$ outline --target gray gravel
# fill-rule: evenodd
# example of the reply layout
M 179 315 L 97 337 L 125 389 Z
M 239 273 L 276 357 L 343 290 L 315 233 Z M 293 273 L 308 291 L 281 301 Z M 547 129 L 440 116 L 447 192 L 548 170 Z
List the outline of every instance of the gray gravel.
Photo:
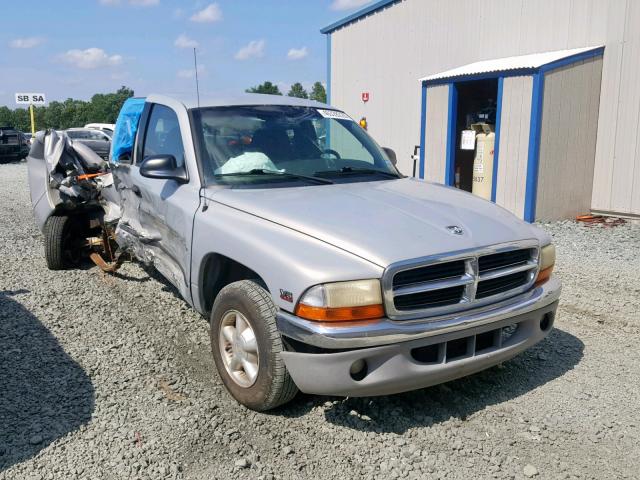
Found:
M 344 399 L 300 395 L 292 404 L 268 415 L 251 412 L 231 401 L 213 371 L 206 322 L 178 298 L 174 290 L 135 263 L 125 265 L 116 276 L 106 276 L 95 268 L 57 273 L 49 272 L 44 265 L 42 238 L 32 221 L 25 164 L 0 165 L 0 462 L 0 479 L 96 479 L 329 478 L 638 478 L 640 470 L 639 405 L 640 365 L 639 333 L 640 327 L 640 225 L 627 225 L 611 229 L 589 228 L 569 222 L 546 225 L 558 247 L 558 269 L 565 286 L 556 327 L 549 339 L 510 362 L 471 377 L 429 389 L 384 398 Z

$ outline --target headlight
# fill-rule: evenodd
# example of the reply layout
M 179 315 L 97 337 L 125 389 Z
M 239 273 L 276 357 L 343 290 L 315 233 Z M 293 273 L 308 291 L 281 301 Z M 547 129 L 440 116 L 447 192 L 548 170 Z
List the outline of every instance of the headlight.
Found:
M 536 279 L 536 286 L 543 283 L 550 278 L 555 264 L 556 258 L 556 252 L 555 247 L 552 243 L 540 249 L 540 266 L 538 275 Z
M 380 318 L 384 316 L 380 281 L 376 279 L 322 284 L 309 288 L 301 297 L 296 308 L 296 315 L 306 319 L 320 321 L 344 321 L 363 320 Z

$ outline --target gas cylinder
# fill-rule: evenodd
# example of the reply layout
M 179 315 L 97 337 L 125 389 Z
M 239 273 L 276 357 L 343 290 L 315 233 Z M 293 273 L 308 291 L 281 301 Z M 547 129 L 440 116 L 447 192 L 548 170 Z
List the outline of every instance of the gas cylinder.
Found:
M 476 127 L 476 131 L 481 130 L 476 136 L 476 150 L 473 165 L 473 172 L 472 193 L 487 200 L 491 200 L 493 173 L 494 150 L 495 144 L 495 135 L 488 124 L 474 124 L 473 127 Z

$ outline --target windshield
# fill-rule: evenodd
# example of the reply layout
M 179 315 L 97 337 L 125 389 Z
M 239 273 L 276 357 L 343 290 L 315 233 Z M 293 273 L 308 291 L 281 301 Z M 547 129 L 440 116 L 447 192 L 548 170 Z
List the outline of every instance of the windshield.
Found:
M 297 182 L 320 185 L 328 183 L 387 180 L 400 177 L 397 171 L 384 152 L 358 124 L 342 112 L 308 107 L 282 106 L 238 106 L 194 109 L 193 113 L 200 160 L 203 165 L 205 181 L 209 184 L 217 183 L 250 185 L 255 184 L 275 184 Z

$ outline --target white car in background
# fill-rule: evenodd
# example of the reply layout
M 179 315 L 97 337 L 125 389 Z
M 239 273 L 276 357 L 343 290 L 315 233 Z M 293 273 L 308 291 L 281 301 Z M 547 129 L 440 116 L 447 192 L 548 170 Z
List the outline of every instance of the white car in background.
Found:
M 115 124 L 103 123 L 89 123 L 84 126 L 85 127 L 83 128 L 100 130 L 112 137 L 115 129 Z

